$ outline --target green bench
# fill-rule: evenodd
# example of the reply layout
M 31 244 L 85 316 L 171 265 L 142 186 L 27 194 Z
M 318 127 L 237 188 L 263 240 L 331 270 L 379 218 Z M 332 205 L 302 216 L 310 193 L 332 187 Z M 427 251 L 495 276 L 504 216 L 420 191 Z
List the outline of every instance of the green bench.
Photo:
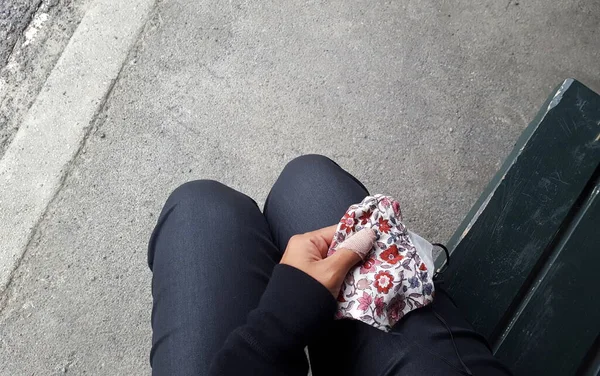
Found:
M 534 120 L 523 133 L 509 156 L 450 240 L 448 246 L 452 256 L 444 274 L 447 288 L 471 324 L 487 338 L 495 354 L 513 369 L 516 375 L 600 375 L 600 282 L 600 96 L 577 81 L 569 78 L 550 97 Z

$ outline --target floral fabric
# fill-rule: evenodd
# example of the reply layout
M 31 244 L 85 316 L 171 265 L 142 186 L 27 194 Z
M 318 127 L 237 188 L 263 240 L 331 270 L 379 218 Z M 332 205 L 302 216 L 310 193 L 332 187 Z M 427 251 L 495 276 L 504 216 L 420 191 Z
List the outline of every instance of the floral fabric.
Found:
M 348 318 L 362 321 L 386 332 L 407 313 L 431 303 L 434 296 L 432 247 L 430 243 L 408 230 L 402 222 L 399 202 L 388 196 L 377 195 L 366 197 L 360 204 L 352 205 L 340 221 L 327 255 L 333 254 L 339 244 L 364 228 L 370 228 L 375 232 L 377 239 L 362 263 L 350 270 L 342 286 L 338 299 L 337 319 Z

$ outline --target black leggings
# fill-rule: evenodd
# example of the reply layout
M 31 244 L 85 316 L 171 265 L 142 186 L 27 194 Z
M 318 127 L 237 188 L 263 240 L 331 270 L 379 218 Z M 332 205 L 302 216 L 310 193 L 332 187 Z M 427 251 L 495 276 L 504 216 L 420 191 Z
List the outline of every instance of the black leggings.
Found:
M 186 183 L 175 190 L 167 200 L 150 241 L 148 261 L 153 274 L 152 287 L 153 300 L 152 319 L 153 337 L 150 357 L 154 375 L 206 375 L 212 359 L 233 329 L 244 324 L 247 314 L 256 307 L 274 267 L 279 261 L 291 236 L 335 224 L 351 204 L 359 202 L 368 194 L 367 189 L 355 178 L 325 156 L 307 155 L 295 159 L 287 165 L 272 188 L 262 213 L 254 201 L 245 195 L 217 182 L 204 180 Z M 412 312 L 400 321 L 389 334 L 356 321 L 338 320 L 309 351 L 311 366 L 314 375 L 426 375 L 468 374 L 503 375 L 509 373 L 491 354 L 484 339 L 474 332 L 445 293 L 436 285 L 436 299 L 432 305 Z M 305 357 L 300 357 L 298 369 L 307 369 L 308 363 Z

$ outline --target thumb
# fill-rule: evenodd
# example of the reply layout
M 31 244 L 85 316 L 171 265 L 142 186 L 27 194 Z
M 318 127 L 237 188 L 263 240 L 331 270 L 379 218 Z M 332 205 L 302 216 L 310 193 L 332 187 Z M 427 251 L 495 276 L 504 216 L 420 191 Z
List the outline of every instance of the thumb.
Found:
M 335 253 L 323 260 L 335 266 L 336 269 L 340 269 L 346 272 L 360 261 L 365 258 L 372 248 L 376 237 L 375 233 L 371 228 L 366 228 L 361 230 L 338 245 Z

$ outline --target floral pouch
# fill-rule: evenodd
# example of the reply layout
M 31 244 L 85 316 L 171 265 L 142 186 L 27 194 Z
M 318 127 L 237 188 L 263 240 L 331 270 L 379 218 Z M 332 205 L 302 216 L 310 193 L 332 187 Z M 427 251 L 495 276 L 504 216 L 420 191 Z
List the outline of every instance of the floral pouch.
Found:
M 433 245 L 418 235 L 408 230 L 402 222 L 399 202 L 388 196 L 377 195 L 366 197 L 361 203 L 350 206 L 338 225 L 327 256 L 334 253 L 338 245 L 364 229 L 371 229 L 374 233 L 375 240 L 371 249 L 359 264 L 350 270 L 342 286 L 338 299 L 337 319 L 348 318 L 362 321 L 386 332 L 407 313 L 430 304 L 434 296 L 434 282 Z

